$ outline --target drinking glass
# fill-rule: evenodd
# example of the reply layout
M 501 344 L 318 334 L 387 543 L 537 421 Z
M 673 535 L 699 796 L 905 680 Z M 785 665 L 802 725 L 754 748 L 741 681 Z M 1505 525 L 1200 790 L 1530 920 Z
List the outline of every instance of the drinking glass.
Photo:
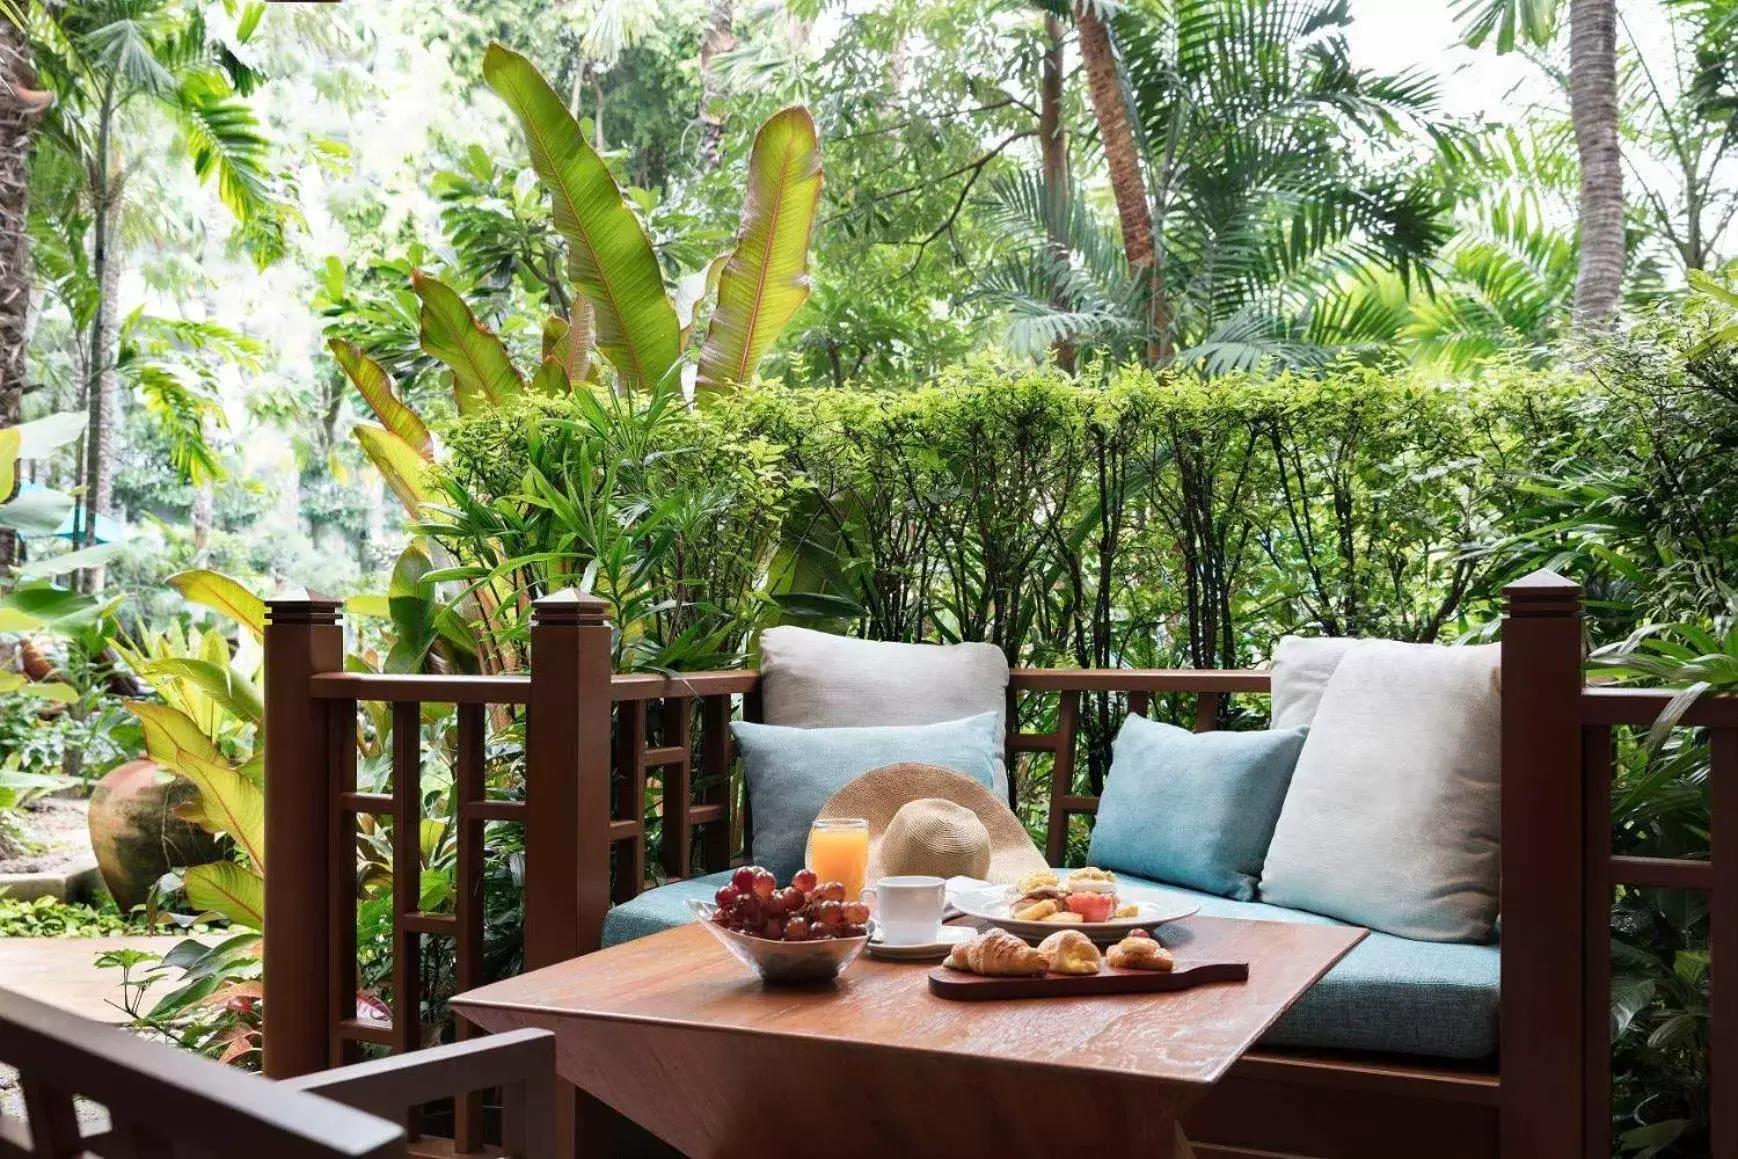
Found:
M 814 821 L 811 832 L 810 868 L 821 883 L 836 881 L 844 885 L 846 899 L 856 899 L 865 883 L 869 846 L 868 821 L 862 818 L 825 818 Z

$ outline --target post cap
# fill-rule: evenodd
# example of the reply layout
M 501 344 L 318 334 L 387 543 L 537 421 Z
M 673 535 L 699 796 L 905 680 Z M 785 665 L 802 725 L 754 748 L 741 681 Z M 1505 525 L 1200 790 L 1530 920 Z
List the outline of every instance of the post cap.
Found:
M 1540 569 L 1505 586 L 1503 590 L 1509 615 L 1544 616 L 1577 615 L 1581 611 L 1583 590 L 1580 584 L 1549 569 Z
M 265 599 L 266 623 L 276 625 L 299 624 L 337 624 L 342 620 L 342 600 L 297 587 Z
M 578 627 L 607 626 L 609 606 L 607 601 L 593 594 L 582 592 L 578 587 L 570 587 L 533 601 L 533 624 L 545 626 L 571 626 Z

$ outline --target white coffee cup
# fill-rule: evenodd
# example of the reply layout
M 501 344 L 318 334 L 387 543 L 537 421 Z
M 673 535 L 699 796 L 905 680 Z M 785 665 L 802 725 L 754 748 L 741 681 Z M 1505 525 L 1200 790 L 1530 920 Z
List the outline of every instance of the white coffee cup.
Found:
M 931 876 L 891 876 L 881 878 L 876 884 L 861 891 L 861 900 L 873 905 L 883 944 L 891 946 L 927 945 L 939 941 L 941 920 L 946 904 L 946 883 L 943 878 Z

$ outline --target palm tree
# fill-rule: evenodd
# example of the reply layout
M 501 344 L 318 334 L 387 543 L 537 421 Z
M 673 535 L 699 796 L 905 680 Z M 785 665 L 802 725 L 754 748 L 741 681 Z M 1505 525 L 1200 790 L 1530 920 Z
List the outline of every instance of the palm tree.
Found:
M 1427 119 L 1435 101 L 1432 83 L 1415 75 L 1383 76 L 1353 67 L 1343 33 L 1348 17 L 1335 0 L 1177 0 L 1164 6 L 1126 6 L 1108 22 L 1084 4 L 1076 13 L 1085 62 L 1089 37 L 1103 30 L 1113 51 L 1115 91 L 1094 94 L 1094 114 L 1116 201 L 1120 246 L 1084 199 L 1072 197 L 1066 219 L 1068 253 L 1059 259 L 1046 237 L 1042 185 L 1028 173 L 991 182 L 996 208 L 1009 232 L 1025 239 L 986 276 L 988 293 L 1009 308 L 1013 345 L 1031 352 L 1064 337 L 1100 346 L 1117 356 L 1199 363 L 1210 368 L 1317 364 L 1350 344 L 1372 345 L 1405 321 L 1405 311 L 1353 310 L 1356 275 L 1383 270 L 1407 283 L 1448 236 L 1446 206 L 1428 174 L 1412 172 L 1402 150 L 1409 124 Z M 1112 139 L 1125 133 L 1135 152 L 1133 175 L 1128 172 Z
M 1620 118 L 1616 50 L 1617 16 L 1615 0 L 1570 0 L 1570 104 L 1580 168 L 1579 204 L 1579 256 L 1573 309 L 1579 325 L 1599 327 L 1614 317 L 1620 298 L 1625 262 L 1622 158 L 1619 138 Z M 1554 40 L 1560 25 L 1559 0 L 1464 0 L 1460 8 L 1465 43 L 1478 48 L 1494 35 L 1497 52 L 1509 52 L 1524 42 L 1541 48 Z
M 110 510 L 112 496 L 113 431 L 119 404 L 118 348 L 122 257 L 117 248 L 129 170 L 142 160 L 126 148 L 129 141 L 143 141 L 151 117 L 166 117 L 180 135 L 197 176 L 214 180 L 221 199 L 244 227 L 243 240 L 261 266 L 281 257 L 287 210 L 267 165 L 268 145 L 244 97 L 259 81 L 230 46 L 209 34 L 201 7 L 167 0 L 74 0 L 68 3 L 38 4 L 29 25 L 37 60 L 58 102 L 42 124 L 42 143 L 60 151 L 82 174 L 88 212 L 94 307 L 90 312 L 86 387 L 89 418 L 85 462 L 85 488 L 77 525 L 87 546 L 94 537 L 95 516 Z M 94 590 L 102 585 L 101 569 L 92 569 L 85 582 Z
M 35 126 L 52 97 L 39 90 L 22 21 L 0 5 L 0 428 L 16 427 L 21 420 L 31 300 L 31 267 L 28 225 L 30 188 L 29 165 Z M 12 530 L 0 527 L 0 569 L 13 562 L 17 544 Z M 0 501 L 9 498 L 11 487 Z
M 1124 253 L 1133 283 L 1142 287 L 1150 331 L 1147 341 L 1148 357 L 1157 362 L 1167 356 L 1169 345 L 1162 301 L 1163 289 L 1159 282 L 1153 218 L 1137 145 L 1124 95 L 1124 84 L 1106 18 L 1098 0 L 1081 0 L 1076 11 L 1078 40 L 1091 103 L 1122 232 Z
M 1575 295 L 1575 314 L 1580 325 L 1601 326 L 1615 315 L 1621 292 L 1625 254 L 1622 157 L 1619 141 L 1619 110 L 1616 65 L 1616 0 L 1570 0 L 1570 57 L 1571 111 L 1581 168 L 1579 211 L 1580 258 Z
M 699 114 L 701 125 L 700 157 L 702 166 L 709 170 L 717 169 L 722 162 L 725 125 L 723 105 L 724 93 L 722 70 L 718 58 L 735 49 L 737 42 L 733 26 L 733 0 L 710 0 L 707 24 L 702 38 L 699 59 L 702 93 Z

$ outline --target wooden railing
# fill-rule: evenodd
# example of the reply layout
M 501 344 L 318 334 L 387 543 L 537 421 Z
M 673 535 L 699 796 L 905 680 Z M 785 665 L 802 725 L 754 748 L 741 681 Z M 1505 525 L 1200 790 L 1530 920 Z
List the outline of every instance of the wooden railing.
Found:
M 266 1073 L 285 1077 L 350 1060 L 359 1042 L 415 1050 L 426 1035 L 416 1005 L 420 938 L 455 938 L 459 988 L 481 983 L 484 825 L 504 820 L 524 824 L 524 961 L 533 968 L 597 949 L 606 912 L 652 883 L 715 871 L 731 864 L 752 821 L 732 790 L 731 718 L 759 719 L 758 674 L 744 671 L 665 676 L 614 674 L 604 601 L 566 591 L 534 603 L 529 676 L 370 676 L 343 672 L 338 606 L 330 601 L 268 600 L 267 696 L 268 919 Z M 1693 708 L 1685 724 L 1714 728 L 1714 861 L 1666 864 L 1609 854 L 1609 742 L 1611 726 L 1650 723 L 1667 696 L 1583 688 L 1579 588 L 1543 572 L 1509 588 L 1503 635 L 1503 933 L 1500 1088 L 1502 1154 L 1527 1159 L 1578 1159 L 1609 1155 L 1608 918 L 1612 885 L 1623 882 L 1707 888 L 1713 896 L 1715 962 L 1738 961 L 1734 912 L 1738 896 L 1738 778 L 1732 771 L 1738 736 L 1738 702 L 1715 698 Z M 1047 856 L 1063 864 L 1071 819 L 1098 808 L 1078 759 L 1085 741 L 1082 710 L 1097 695 L 1143 715 L 1163 696 L 1201 731 L 1214 727 L 1229 696 L 1268 692 L 1266 672 L 1021 669 L 1009 679 L 1007 753 L 1011 772 L 1047 778 Z M 418 827 L 394 826 L 394 897 L 393 1019 L 389 1026 L 356 1019 L 355 816 L 416 817 L 420 808 L 419 722 L 422 704 L 456 704 L 457 902 L 451 915 L 421 913 L 417 901 Z M 488 800 L 484 785 L 484 732 L 491 715 L 524 714 L 524 800 Z M 355 787 L 357 704 L 390 702 L 394 719 L 391 793 L 363 795 Z M 1735 978 L 1714 967 L 1715 1061 L 1738 1058 Z M 1411 1067 L 1406 1095 L 1465 1100 L 1465 1070 L 1440 1078 Z M 476 1147 L 480 1122 L 474 1101 L 458 1107 L 456 1150 Z M 1715 1071 L 1716 1092 L 1738 1107 L 1738 1065 Z M 1716 1128 L 1721 1159 L 1738 1159 L 1729 1111 Z M 1325 1063 L 1310 1081 L 1331 1085 L 1354 1072 Z M 648 800 L 662 840 L 648 829 Z

